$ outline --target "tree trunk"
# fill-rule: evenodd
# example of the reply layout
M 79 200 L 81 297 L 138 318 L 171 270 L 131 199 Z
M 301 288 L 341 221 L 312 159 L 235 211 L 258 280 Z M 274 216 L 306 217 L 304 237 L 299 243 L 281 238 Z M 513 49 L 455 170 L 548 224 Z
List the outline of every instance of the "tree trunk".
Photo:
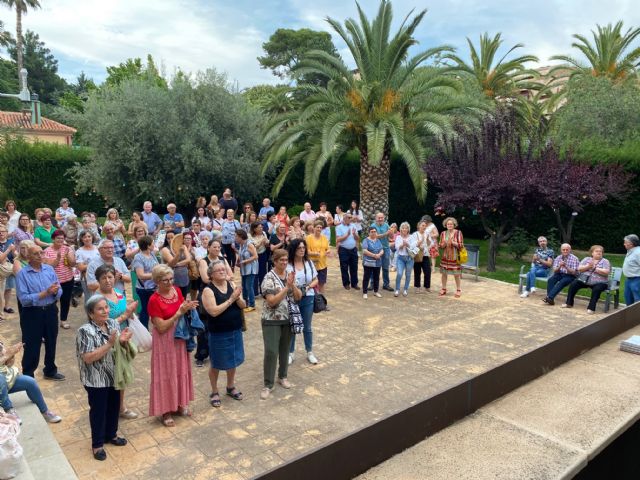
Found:
M 390 161 L 390 147 L 385 149 L 381 162 L 379 166 L 372 166 L 368 160 L 368 153 L 366 145 L 360 148 L 360 207 L 364 216 L 363 230 L 366 231 L 367 226 L 374 222 L 376 212 L 382 212 L 388 220 L 389 206 Z
M 509 220 L 504 220 L 498 229 L 493 229 L 489 223 L 488 219 L 482 214 L 480 216 L 483 227 L 490 237 L 489 242 L 487 264 L 487 272 L 495 272 L 497 264 L 497 254 L 500 245 L 511 237 L 513 233 L 513 228 L 506 235 L 505 232 L 508 226 Z
M 561 243 L 570 243 L 572 235 L 572 231 L 576 216 L 572 214 L 566 224 L 566 227 L 563 221 L 560 209 L 561 208 L 553 209 L 556 220 L 557 225 L 561 236 Z
M 20 73 L 23 66 L 23 48 L 22 25 L 22 12 L 18 5 L 16 5 L 16 42 L 17 58 L 18 78 L 20 82 Z

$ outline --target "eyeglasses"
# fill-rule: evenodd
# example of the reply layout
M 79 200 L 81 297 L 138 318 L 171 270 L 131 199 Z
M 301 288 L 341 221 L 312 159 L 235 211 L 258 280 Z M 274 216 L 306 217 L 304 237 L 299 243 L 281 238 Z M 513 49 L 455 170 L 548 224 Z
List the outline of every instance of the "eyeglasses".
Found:
M 174 277 L 171 277 L 169 278 L 162 279 L 159 281 L 166 284 L 171 283 L 174 281 Z

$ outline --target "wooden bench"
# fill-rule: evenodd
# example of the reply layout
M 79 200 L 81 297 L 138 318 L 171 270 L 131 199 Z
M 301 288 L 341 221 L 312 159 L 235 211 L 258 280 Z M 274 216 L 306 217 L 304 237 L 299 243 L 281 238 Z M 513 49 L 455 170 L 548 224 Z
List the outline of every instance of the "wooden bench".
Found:
M 479 245 L 471 244 L 465 244 L 468 254 L 468 258 L 466 263 L 461 265 L 462 271 L 469 271 L 475 274 L 475 281 L 478 281 L 479 269 Z
M 604 309 L 605 313 L 609 311 L 612 297 L 614 301 L 614 309 L 617 309 L 619 305 L 620 287 L 620 283 L 622 275 L 622 268 L 618 267 L 612 267 L 609 276 L 607 289 L 603 292 L 605 296 Z M 522 293 L 526 281 L 527 275 L 524 271 L 526 265 L 522 265 L 519 274 L 519 283 L 518 294 Z M 547 277 L 536 277 L 535 282 L 539 281 L 546 284 L 553 273 L 553 269 L 549 267 L 549 273 Z

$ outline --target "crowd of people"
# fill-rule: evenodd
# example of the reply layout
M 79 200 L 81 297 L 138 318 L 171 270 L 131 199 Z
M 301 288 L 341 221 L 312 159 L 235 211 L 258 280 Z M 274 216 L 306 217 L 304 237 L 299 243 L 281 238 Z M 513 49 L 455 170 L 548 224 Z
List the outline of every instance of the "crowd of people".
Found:
M 80 377 L 89 402 L 93 455 L 98 460 L 105 460 L 104 444 L 126 445 L 127 441 L 117 435 L 119 418 L 134 419 L 138 414 L 126 407 L 125 390 L 131 379 L 133 321 L 152 333 L 149 415 L 158 417 L 167 428 L 175 425 L 174 416 L 189 416 L 194 393 L 190 355 L 193 350 L 195 367 L 203 367 L 209 358 L 210 406 L 220 408 L 224 395 L 237 402 L 245 398 L 236 383 L 236 370 L 245 360 L 243 337 L 247 316 L 256 311 L 256 300 L 262 298 L 261 321 L 264 347 L 262 400 L 269 398 L 276 383 L 289 390 L 288 368 L 296 359 L 296 335 L 302 334 L 306 361 L 314 365 L 320 361 L 314 352 L 313 313 L 328 308 L 324 295 L 328 277 L 328 256 L 337 255 L 343 289 L 361 292 L 363 300 L 383 297 L 384 290 L 402 297 L 431 291 L 431 279 L 438 256 L 441 279 L 439 296 L 447 296 L 449 275 L 454 278 L 454 298 L 460 298 L 464 240 L 455 217 L 445 218 L 440 232 L 429 215 L 423 216 L 413 232 L 410 223 L 389 224 L 381 211 L 368 226 L 356 200 L 345 210 L 338 204 L 333 215 L 322 202 L 316 212 L 308 201 L 299 215 L 289 216 L 286 206 L 275 210 L 267 197 L 258 210 L 250 202 L 240 206 L 228 188 L 221 197 L 199 198 L 189 222 L 171 202 L 162 218 L 148 200 L 126 225 L 116 208 L 108 209 L 103 226 L 94 212 L 82 212 L 78 217 L 66 198 L 55 211 L 43 207 L 36 210 L 34 219 L 17 210 L 15 202 L 7 201 L 0 218 L 0 311 L 13 314 L 11 290 L 15 287 L 23 342 L 9 347 L 0 346 L 0 399 L 5 410 L 17 416 L 7 393 L 24 389 L 50 423 L 62 420 L 49 410 L 34 379 L 44 343 L 44 379 L 65 381 L 55 362 L 58 329 L 69 329 L 70 306 L 84 305 L 88 321 L 77 329 L 76 348 Z M 593 313 L 600 294 L 605 288 L 611 268 L 600 245 L 593 245 L 587 258 L 579 261 L 566 243 L 557 257 L 540 236 L 522 298 L 534 293 L 536 277 L 549 277 L 545 303 L 552 306 L 558 293 L 568 285 L 569 291 L 564 307 L 573 307 L 575 294 L 584 287 L 593 290 L 587 312 Z M 640 243 L 636 235 L 625 236 L 625 299 L 628 305 L 640 299 Z M 21 375 L 13 364 L 14 356 L 23 348 Z M 227 376 L 222 396 L 217 384 L 222 370 Z M 335 231 L 335 250 L 331 249 L 333 226 Z M 392 285 L 391 271 L 397 272 Z

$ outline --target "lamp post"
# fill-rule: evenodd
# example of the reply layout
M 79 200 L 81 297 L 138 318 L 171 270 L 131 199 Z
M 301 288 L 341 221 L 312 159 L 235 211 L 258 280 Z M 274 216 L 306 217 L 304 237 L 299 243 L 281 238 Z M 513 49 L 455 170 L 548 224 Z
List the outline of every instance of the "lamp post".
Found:
M 39 125 L 41 121 L 40 108 L 40 104 L 37 94 L 31 94 L 28 88 L 27 83 L 28 71 L 24 68 L 22 68 L 19 73 L 20 85 L 20 91 L 18 94 L 0 93 L 0 98 L 15 98 L 25 103 L 31 103 L 31 121 L 32 125 Z

